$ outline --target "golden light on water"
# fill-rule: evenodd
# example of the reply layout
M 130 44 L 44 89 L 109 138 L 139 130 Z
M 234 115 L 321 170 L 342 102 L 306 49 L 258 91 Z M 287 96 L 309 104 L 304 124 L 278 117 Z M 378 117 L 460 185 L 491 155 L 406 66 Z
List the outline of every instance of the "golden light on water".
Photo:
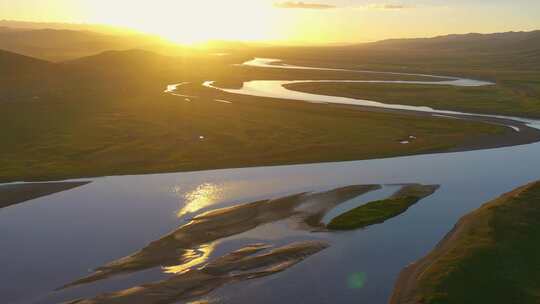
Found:
M 210 206 L 220 199 L 223 195 L 223 188 L 215 184 L 209 183 L 203 183 L 194 190 L 187 193 L 183 195 L 184 201 L 185 199 L 184 205 L 177 214 L 178 217 L 180 217 L 190 213 L 194 213 L 200 210 Z M 174 192 L 181 195 L 181 189 L 175 187 Z
M 191 249 L 183 255 L 183 259 L 187 261 L 186 263 L 179 265 L 175 266 L 165 267 L 163 269 L 164 272 L 170 274 L 179 274 L 183 273 L 192 268 L 207 261 L 210 255 L 214 250 L 216 244 L 207 244 L 201 246 L 195 250 Z

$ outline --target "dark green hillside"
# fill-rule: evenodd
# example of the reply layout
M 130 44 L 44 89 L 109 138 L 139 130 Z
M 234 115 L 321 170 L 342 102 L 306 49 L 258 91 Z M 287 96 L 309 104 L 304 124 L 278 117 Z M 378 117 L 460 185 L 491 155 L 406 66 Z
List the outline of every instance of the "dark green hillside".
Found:
M 51 87 L 57 87 L 60 85 L 59 80 L 60 74 L 57 67 L 53 64 L 48 62 L 25 56 L 1 50 L 0 51 L 0 102 L 6 102 L 22 100 L 36 100 L 34 98 L 51 91 Z

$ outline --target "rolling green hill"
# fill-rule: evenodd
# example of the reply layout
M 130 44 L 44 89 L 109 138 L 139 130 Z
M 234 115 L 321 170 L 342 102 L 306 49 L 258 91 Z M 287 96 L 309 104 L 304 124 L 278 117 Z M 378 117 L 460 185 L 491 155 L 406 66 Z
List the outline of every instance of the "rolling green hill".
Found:
M 59 83 L 58 81 L 60 74 L 57 67 L 53 64 L 45 61 L 13 53 L 0 50 L 0 65 L 1 69 L 0 76 L 0 102 L 7 101 L 16 101 L 22 99 L 29 100 L 33 100 L 37 99 L 39 95 L 49 91 L 54 87 L 58 87 Z

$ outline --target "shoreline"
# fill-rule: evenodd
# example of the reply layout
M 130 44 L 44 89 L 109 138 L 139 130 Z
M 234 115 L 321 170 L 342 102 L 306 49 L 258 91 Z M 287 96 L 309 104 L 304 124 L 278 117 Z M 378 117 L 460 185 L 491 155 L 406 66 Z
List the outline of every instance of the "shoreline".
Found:
M 334 104 L 326 104 L 322 105 L 367 112 L 398 114 L 420 117 L 447 119 L 454 119 L 484 123 L 494 125 L 504 126 L 507 130 L 501 134 L 486 134 L 467 141 L 454 147 L 407 153 L 383 154 L 379 156 L 360 158 L 347 158 L 323 159 L 319 161 L 300 161 L 296 160 L 286 161 L 264 161 L 260 162 L 247 161 L 217 166 L 182 166 L 168 170 L 154 170 L 134 169 L 123 172 L 112 172 L 108 173 L 71 176 L 71 175 L 37 177 L 27 178 L 0 179 L 0 186 L 13 183 L 56 182 L 119 176 L 167 174 L 223 170 L 286 166 L 301 165 L 310 165 L 331 163 L 386 159 L 413 156 L 475 151 L 526 145 L 540 142 L 540 130 L 529 126 L 524 122 L 501 118 L 468 115 L 446 114 L 442 118 L 432 113 L 417 111 L 391 109 L 356 105 Z M 517 127 L 521 130 L 516 131 L 513 127 Z M 299 101 L 286 101 L 290 103 Z M 273 97 L 268 99 L 275 100 Z
M 504 203 L 509 199 L 518 196 L 538 183 L 536 181 L 520 187 L 502 195 L 484 204 L 478 208 L 460 218 L 451 231 L 446 234 L 439 242 L 428 254 L 416 261 L 408 265 L 402 269 L 395 283 L 393 291 L 388 303 L 391 304 L 414 304 L 421 300 L 416 298 L 416 291 L 418 290 L 419 280 L 426 271 L 443 256 L 454 248 L 454 243 L 460 240 L 462 236 L 469 232 L 472 226 L 479 225 L 477 216 L 481 215 L 487 210 Z M 479 218 L 481 223 L 486 220 L 486 219 Z
M 78 182 L 72 181 L 67 181 L 63 182 L 33 183 L 0 185 L 0 210 L 6 208 L 45 196 L 46 196 L 76 188 L 92 183 L 89 181 L 82 181 Z
M 94 175 L 74 176 L 67 175 L 63 176 L 57 176 L 15 179 L 0 179 L 0 186 L 19 183 L 25 184 L 30 183 L 40 183 L 70 181 L 85 179 L 92 179 L 112 177 L 166 174 L 185 173 L 209 171 L 242 169 L 272 167 L 289 166 L 315 165 L 320 164 L 349 162 L 390 159 L 394 158 L 418 156 L 462 152 L 469 152 L 519 146 L 532 144 L 540 142 L 540 130 L 529 127 L 522 123 L 520 132 L 516 132 L 509 129 L 504 134 L 493 135 L 487 134 L 480 138 L 476 138 L 456 147 L 441 149 L 434 149 L 431 151 L 420 152 L 402 153 L 391 155 L 382 155 L 379 157 L 355 158 L 350 158 L 317 161 L 313 162 L 309 161 L 305 162 L 299 161 L 273 161 L 257 163 L 247 162 L 247 163 L 235 165 L 190 167 L 167 170 L 135 170 L 122 173 L 98 174 Z
M 510 118 L 503 118 L 484 116 L 481 114 L 476 115 L 454 114 L 447 114 L 441 115 L 434 113 L 410 110 L 402 110 L 356 105 L 334 105 L 336 106 L 354 110 L 371 112 L 410 115 L 418 117 L 423 117 L 447 119 L 454 119 L 503 126 L 509 129 L 503 134 L 494 135 L 486 134 L 481 140 L 476 139 L 457 147 L 440 151 L 436 151 L 432 153 L 422 153 L 417 155 L 472 151 L 507 147 L 530 144 L 540 142 L 540 129 L 533 128 L 523 121 L 514 120 Z M 513 129 L 517 127 L 520 130 Z

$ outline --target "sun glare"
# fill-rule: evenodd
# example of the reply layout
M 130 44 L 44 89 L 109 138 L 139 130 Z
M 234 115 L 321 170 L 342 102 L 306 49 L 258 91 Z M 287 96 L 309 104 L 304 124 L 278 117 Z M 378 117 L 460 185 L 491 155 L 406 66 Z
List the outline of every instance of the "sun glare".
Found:
M 128 4 L 122 1 L 112 2 L 107 0 L 107 10 L 103 10 L 102 1 L 93 1 L 86 9 L 89 15 L 88 19 L 92 22 L 109 24 L 129 27 L 145 32 L 159 35 L 178 43 L 191 44 L 211 40 L 235 40 L 252 41 L 268 39 L 272 35 L 271 31 L 276 21 L 276 13 L 269 2 L 248 0 L 214 1 L 203 0 L 193 1 L 189 0 L 181 1 L 157 0 L 148 2 L 136 2 Z

